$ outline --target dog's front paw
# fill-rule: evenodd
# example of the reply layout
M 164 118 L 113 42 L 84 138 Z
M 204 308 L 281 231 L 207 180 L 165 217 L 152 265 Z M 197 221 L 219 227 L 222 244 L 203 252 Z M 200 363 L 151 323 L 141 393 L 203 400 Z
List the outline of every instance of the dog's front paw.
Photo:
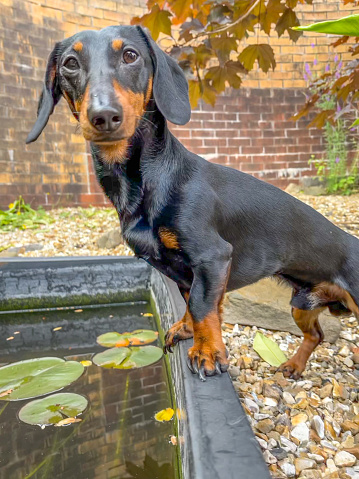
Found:
M 188 339 L 193 337 L 193 330 L 190 324 L 183 319 L 175 323 L 168 331 L 165 336 L 164 353 L 171 352 L 172 354 L 172 349 L 180 340 Z
M 212 376 L 227 371 L 229 363 L 224 345 L 220 348 L 211 347 L 207 344 L 196 345 L 196 344 L 188 350 L 188 366 L 192 373 L 197 374 L 202 381 L 206 381 L 206 376 Z
M 278 370 L 282 372 L 285 377 L 290 378 L 295 380 L 299 380 L 305 368 L 305 362 L 303 365 L 301 361 L 296 361 L 295 358 L 291 358 L 291 359 L 281 365 L 278 369 Z

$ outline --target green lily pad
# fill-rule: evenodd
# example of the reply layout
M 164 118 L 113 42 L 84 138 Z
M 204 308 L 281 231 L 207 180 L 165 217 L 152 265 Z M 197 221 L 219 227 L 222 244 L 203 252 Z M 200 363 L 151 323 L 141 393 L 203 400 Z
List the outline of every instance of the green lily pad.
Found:
M 117 347 L 136 346 L 140 346 L 154 342 L 158 336 L 158 332 L 151 330 L 136 330 L 132 332 L 126 332 L 121 334 L 116 332 L 111 332 L 100 335 L 97 339 L 97 343 L 105 347 Z
M 0 368 L 0 400 L 12 401 L 32 398 L 48 394 L 61 389 L 68 385 L 80 377 L 84 370 L 84 366 L 80 363 L 75 361 L 64 361 L 63 359 L 54 357 L 46 357 L 22 361 L 10 364 Z
M 71 393 L 59 393 L 43 398 L 32 401 L 25 405 L 19 412 L 19 419 L 27 424 L 43 426 L 59 424 L 67 425 L 79 421 L 74 419 L 87 408 L 88 400 L 84 397 L 80 395 Z
M 162 349 L 155 346 L 145 346 L 141 347 L 135 347 L 127 348 L 123 347 L 119 348 L 118 347 L 107 350 L 97 354 L 94 356 L 93 361 L 96 365 L 106 368 L 127 369 L 139 368 L 147 366 L 156 362 L 162 357 L 163 353 Z
M 278 367 L 283 363 L 287 361 L 287 358 L 283 352 L 275 342 L 261 333 L 257 331 L 253 344 L 253 349 L 258 353 L 261 358 L 272 366 Z

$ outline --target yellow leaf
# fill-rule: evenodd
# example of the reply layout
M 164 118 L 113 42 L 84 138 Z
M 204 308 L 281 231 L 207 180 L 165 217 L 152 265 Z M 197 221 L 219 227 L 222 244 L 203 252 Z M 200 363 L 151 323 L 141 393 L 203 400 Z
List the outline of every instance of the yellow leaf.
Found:
M 167 409 L 162 410 L 155 414 L 155 419 L 160 422 L 165 422 L 169 421 L 173 418 L 174 414 L 174 410 L 171 408 L 165 408 Z
M 82 309 L 78 309 L 73 311 L 76 313 L 84 312 L 83 311 Z
M 80 361 L 80 362 L 83 366 L 88 367 L 92 365 L 92 362 L 88 360 L 82 360 L 84 361 Z
M 143 316 L 146 317 L 153 317 L 153 314 L 151 313 L 144 313 Z
M 10 337 L 9 337 L 6 339 L 7 341 L 12 340 L 15 338 L 12 336 Z
M 83 420 L 79 418 L 75 418 L 71 417 L 62 420 L 55 424 L 55 427 L 59 427 L 69 425 L 75 423 L 80 422 Z
M 62 329 L 62 327 L 57 327 L 52 329 L 54 330 L 52 331 L 58 331 Z

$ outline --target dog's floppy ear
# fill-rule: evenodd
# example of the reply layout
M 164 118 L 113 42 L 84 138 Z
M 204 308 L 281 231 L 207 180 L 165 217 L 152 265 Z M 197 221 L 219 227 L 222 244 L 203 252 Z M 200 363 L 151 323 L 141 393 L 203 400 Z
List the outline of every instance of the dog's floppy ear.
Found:
M 53 111 L 55 106 L 61 98 L 61 90 L 58 83 L 57 72 L 57 60 L 59 53 L 61 44 L 57 43 L 49 57 L 45 77 L 44 86 L 39 101 L 37 113 L 37 120 L 26 140 L 26 144 L 29 144 L 37 139 L 47 124 L 49 118 Z
M 188 83 L 182 70 L 176 62 L 168 55 L 161 50 L 149 34 L 142 27 L 137 27 L 146 40 L 153 58 L 154 64 L 153 95 L 158 108 L 165 118 L 171 122 L 178 125 L 185 125 L 190 119 L 191 113 L 191 109 L 188 92 Z

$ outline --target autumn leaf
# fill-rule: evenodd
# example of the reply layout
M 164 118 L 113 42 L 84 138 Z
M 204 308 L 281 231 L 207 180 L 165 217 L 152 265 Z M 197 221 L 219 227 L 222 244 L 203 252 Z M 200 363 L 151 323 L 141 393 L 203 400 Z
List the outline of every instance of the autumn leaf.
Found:
M 225 34 L 226 35 L 222 35 L 215 38 L 211 38 L 211 45 L 213 49 L 218 50 L 218 54 L 223 54 L 227 56 L 232 52 L 230 51 L 237 51 L 237 42 L 235 38 L 234 37 L 230 37 Z
M 265 11 L 261 14 L 259 18 L 262 29 L 269 35 L 271 29 L 271 25 L 277 23 L 281 14 L 284 12 L 285 8 L 281 1 L 282 0 L 269 0 Z
M 168 3 L 170 5 L 171 9 L 175 14 L 176 18 L 172 20 L 172 24 L 176 24 L 184 22 L 190 15 L 191 13 L 192 0 L 169 0 Z
M 201 93 L 200 86 L 199 82 L 195 80 L 189 80 L 189 97 L 192 110 L 193 109 L 197 106 L 198 102 L 201 97 Z
M 252 70 L 255 61 L 257 60 L 260 68 L 266 73 L 271 66 L 274 69 L 276 65 L 273 49 L 269 45 L 265 44 L 258 44 L 256 45 L 251 45 L 245 48 L 241 53 L 238 58 L 242 62 L 244 66 L 247 70 Z
M 297 31 L 291 28 L 300 25 L 300 23 L 294 11 L 290 8 L 286 8 L 283 14 L 279 19 L 276 25 L 275 29 L 277 32 L 279 37 L 283 35 L 287 31 L 292 41 L 296 42 L 302 34 L 302 32 Z
M 131 22 L 132 25 L 136 24 L 140 24 L 145 27 L 149 29 L 154 40 L 157 40 L 161 32 L 167 35 L 171 35 L 171 24 L 170 17 L 173 15 L 169 12 L 159 8 L 158 4 L 155 4 L 151 9 L 150 13 L 146 14 L 141 17 L 134 17 Z

